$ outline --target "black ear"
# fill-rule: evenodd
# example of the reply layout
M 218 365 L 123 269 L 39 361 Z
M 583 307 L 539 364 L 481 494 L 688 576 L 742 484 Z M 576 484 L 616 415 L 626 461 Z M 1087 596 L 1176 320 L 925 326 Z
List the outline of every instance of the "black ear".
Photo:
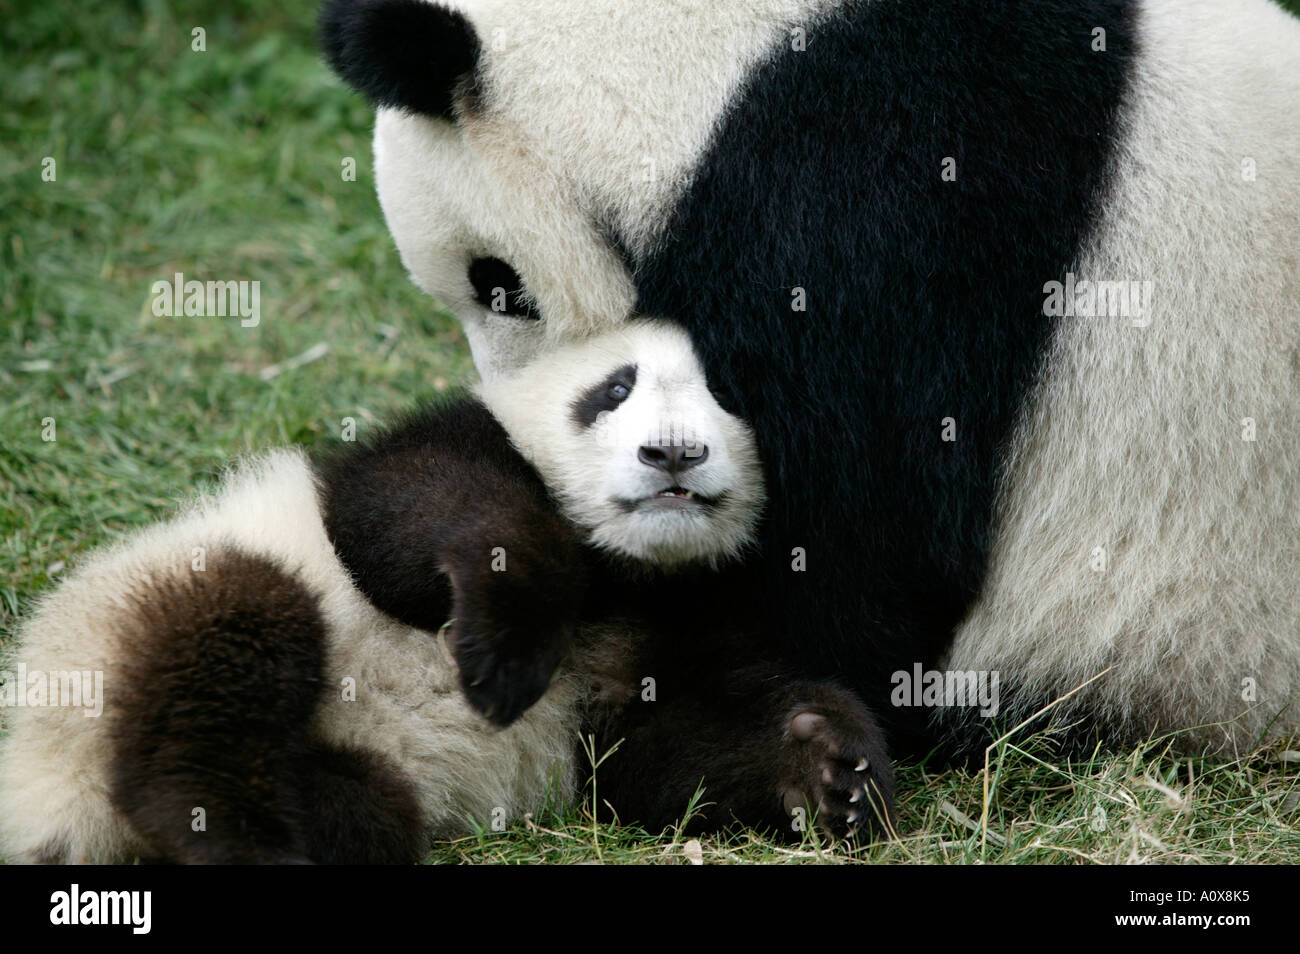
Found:
M 472 24 L 461 14 L 421 0 L 325 0 L 319 18 L 321 46 L 330 65 L 342 79 L 377 106 L 398 107 L 418 113 L 452 119 L 453 96 L 459 81 L 475 72 L 481 49 Z

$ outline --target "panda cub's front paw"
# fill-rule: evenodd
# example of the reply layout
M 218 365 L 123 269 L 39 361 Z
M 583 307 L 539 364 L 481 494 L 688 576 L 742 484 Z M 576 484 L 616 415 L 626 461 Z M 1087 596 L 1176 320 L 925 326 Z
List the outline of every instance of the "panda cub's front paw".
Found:
M 807 818 L 834 838 L 887 832 L 891 828 L 894 784 L 892 768 L 880 729 L 871 713 L 853 694 L 833 686 L 820 685 L 789 712 L 784 738 L 786 750 L 782 763 L 781 793 L 787 815 L 796 818 L 801 811 L 811 813 Z
M 553 632 L 539 632 L 536 626 L 523 633 L 513 632 L 488 619 L 458 619 L 452 623 L 448 640 L 459 669 L 460 688 L 469 704 L 493 724 L 504 727 L 513 723 L 545 693 L 570 641 L 572 626 L 563 623 Z
M 452 619 L 447 640 L 459 670 L 459 684 L 469 705 L 495 725 L 505 727 L 514 722 L 545 693 L 556 670 L 571 645 L 585 588 L 585 569 L 575 543 L 561 531 L 548 527 L 548 515 L 530 512 L 510 517 L 511 523 L 541 533 L 541 539 L 517 540 L 509 545 L 511 563 L 499 565 L 484 559 L 482 545 L 448 553 L 444 563 L 453 586 Z

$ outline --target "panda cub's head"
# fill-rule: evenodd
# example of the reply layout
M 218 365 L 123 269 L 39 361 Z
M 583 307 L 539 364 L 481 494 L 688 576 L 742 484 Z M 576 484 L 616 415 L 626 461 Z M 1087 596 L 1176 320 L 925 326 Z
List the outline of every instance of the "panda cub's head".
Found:
M 637 319 L 606 333 L 574 343 L 554 346 L 512 373 L 492 377 L 480 386 L 480 394 L 520 450 L 539 471 L 569 520 L 589 531 L 590 543 L 613 553 L 665 568 L 700 561 L 713 564 L 737 553 L 752 539 L 764 500 L 761 470 L 752 433 L 746 423 L 722 410 L 713 396 L 687 334 L 663 321 Z

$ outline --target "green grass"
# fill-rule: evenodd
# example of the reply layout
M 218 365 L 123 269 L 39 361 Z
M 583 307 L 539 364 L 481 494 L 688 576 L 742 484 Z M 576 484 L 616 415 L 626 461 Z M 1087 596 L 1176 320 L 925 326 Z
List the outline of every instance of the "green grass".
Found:
M 369 166 L 371 113 L 319 65 L 313 41 L 313 3 L 299 1 L 272 5 L 200 3 L 181 21 L 170 3 L 115 4 L 89 9 L 69 3 L 32 4 L 24 15 L 2 20 L 6 53 L 0 71 L 5 101 L 0 138 L 0 202 L 4 215 L 0 257 L 0 394 L 4 411 L 0 429 L 0 629 L 11 629 L 19 600 L 50 583 L 48 570 L 116 531 L 142 524 L 203 483 L 233 454 L 281 442 L 310 443 L 339 433 L 341 419 L 354 416 L 360 426 L 467 377 L 471 368 L 458 325 L 407 280 L 379 213 Z M 261 323 L 245 329 L 236 318 L 160 318 L 151 314 L 151 284 L 177 272 L 196 279 L 247 279 L 261 282 Z M 257 372 L 325 342 L 330 352 L 309 365 L 264 382 Z M 190 51 L 192 27 L 205 27 L 207 52 Z M 343 181 L 343 157 L 357 160 L 356 181 Z M 55 159 L 56 182 L 41 181 L 42 161 Z M 54 418 L 56 442 L 42 441 L 42 420 Z
M 624 827 L 594 826 L 581 810 L 551 815 L 507 832 L 465 838 L 438 852 L 433 860 L 504 863 L 576 862 L 692 864 L 690 841 L 699 844 L 694 858 L 705 863 L 1116 864 L 1192 863 L 1201 864 L 1292 863 L 1300 856 L 1300 785 L 1291 759 L 1300 760 L 1300 754 L 1275 746 L 1229 764 L 1168 756 L 1168 740 L 1150 742 L 1122 755 L 1099 756 L 1072 764 L 1051 758 L 1046 741 L 1040 738 L 1006 747 L 991 759 L 987 825 L 981 825 L 984 807 L 983 774 L 957 771 L 932 772 L 915 765 L 899 766 L 899 838 L 866 845 L 829 844 L 810 832 L 797 845 L 746 831 L 699 839 L 684 838 L 673 831 L 655 835 Z
M 0 642 L 9 640 L 24 609 L 88 548 L 158 517 L 209 482 L 232 455 L 285 441 L 309 444 L 338 434 L 343 417 L 365 426 L 467 377 L 472 372 L 458 325 L 406 279 L 375 200 L 369 153 L 370 111 L 327 73 L 314 52 L 312 1 L 83 4 L 59 0 L 5 9 L 0 67 L 0 313 Z M 704 861 L 789 862 L 868 860 L 896 862 L 1293 861 L 1300 846 L 1297 781 L 1280 745 L 1227 765 L 1173 759 L 1157 742 L 1132 752 L 1067 766 L 1032 745 L 1005 749 L 995 766 L 985 835 L 981 776 L 900 766 L 900 839 L 851 851 L 807 840 L 795 848 L 747 832 L 700 842 Z M 686 862 L 685 839 L 593 824 L 577 810 L 449 845 L 436 860 Z M 237 319 L 154 317 L 150 285 L 179 271 L 189 278 L 259 280 L 262 323 L 243 329 Z M 259 373 L 325 343 L 330 350 L 312 363 L 264 380 Z M 206 53 L 190 50 L 194 27 L 206 30 Z M 44 158 L 55 160 L 56 181 L 41 181 Z M 343 158 L 356 159 L 356 181 L 341 176 Z M 54 418 L 56 441 L 41 439 L 46 418 Z

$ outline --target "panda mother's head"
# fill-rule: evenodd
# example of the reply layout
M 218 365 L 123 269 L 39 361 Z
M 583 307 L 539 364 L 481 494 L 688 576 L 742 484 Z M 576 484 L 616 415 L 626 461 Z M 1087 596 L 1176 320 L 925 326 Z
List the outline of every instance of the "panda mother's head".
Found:
M 589 542 L 606 551 L 660 568 L 695 562 L 715 563 L 736 554 L 752 539 L 763 502 L 762 475 L 751 430 L 744 422 L 722 410 L 713 396 L 686 333 L 666 322 L 638 319 L 584 340 L 554 346 L 510 373 L 484 380 L 479 394 L 525 456 L 536 466 L 567 517 L 589 533 Z
M 486 379 L 519 366 L 548 341 L 576 339 L 628 319 L 636 306 L 636 289 L 627 264 L 661 240 L 672 212 L 697 168 L 717 123 L 750 71 L 809 9 L 835 0 L 751 0 L 747 3 L 695 3 L 681 15 L 656 16 L 625 0 L 325 0 L 320 19 L 323 53 L 337 73 L 378 107 L 374 137 L 375 175 L 380 204 L 403 261 L 416 284 L 455 312 L 464 327 L 477 368 Z

